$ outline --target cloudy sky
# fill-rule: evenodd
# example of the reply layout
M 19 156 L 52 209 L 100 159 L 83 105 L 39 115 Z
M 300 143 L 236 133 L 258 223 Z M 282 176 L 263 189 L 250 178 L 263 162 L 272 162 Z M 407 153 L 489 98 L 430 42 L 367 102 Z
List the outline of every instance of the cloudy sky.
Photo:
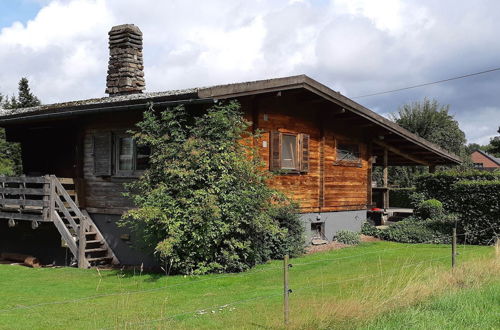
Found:
M 132 23 L 138 25 L 144 33 L 144 56 L 147 91 L 157 91 L 285 76 L 304 73 L 383 115 L 395 112 L 401 104 L 429 97 L 450 105 L 451 111 L 466 134 L 469 142 L 487 143 L 500 125 L 500 71 L 405 91 L 362 98 L 356 96 L 400 88 L 500 67 L 500 1 L 417 0 L 413 1 L 390 0 L 154 0 L 0 0 L 0 94 L 13 94 L 21 77 L 28 76 L 33 91 L 46 103 L 104 96 L 108 52 L 107 47 L 107 33 L 114 24 Z

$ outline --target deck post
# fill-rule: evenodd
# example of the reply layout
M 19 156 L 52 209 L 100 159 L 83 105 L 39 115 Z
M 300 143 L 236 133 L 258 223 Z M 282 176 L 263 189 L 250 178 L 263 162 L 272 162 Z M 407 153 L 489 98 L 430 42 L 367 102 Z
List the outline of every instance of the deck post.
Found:
M 383 169 L 383 187 L 386 188 L 383 193 L 383 208 L 388 210 L 389 206 L 389 199 L 388 178 L 388 149 L 384 148 Z
M 49 215 L 48 220 L 54 221 L 52 218 L 55 211 L 55 197 L 56 193 L 55 184 L 55 180 L 57 180 L 57 179 L 54 175 L 46 176 L 47 180 L 48 179 L 50 189 L 49 208 Z
M 78 267 L 81 268 L 86 268 L 85 259 L 86 238 L 85 234 L 86 230 L 86 220 L 83 216 L 80 220 L 80 224 L 78 234 Z

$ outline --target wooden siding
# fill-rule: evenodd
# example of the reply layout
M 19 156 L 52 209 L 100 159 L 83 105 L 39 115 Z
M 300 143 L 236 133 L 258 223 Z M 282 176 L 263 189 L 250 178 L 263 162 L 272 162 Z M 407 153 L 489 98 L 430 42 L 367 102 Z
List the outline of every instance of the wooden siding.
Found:
M 135 178 L 117 177 L 112 174 L 111 176 L 105 176 L 95 175 L 94 168 L 95 165 L 93 153 L 93 136 L 97 135 L 101 136 L 110 132 L 122 132 L 134 128 L 134 123 L 141 119 L 139 112 L 132 114 L 122 114 L 111 116 L 109 115 L 96 117 L 88 121 L 83 128 L 83 162 L 82 167 L 83 171 L 85 199 L 85 206 L 88 212 L 94 213 L 111 214 L 121 214 L 132 207 L 133 205 L 129 198 L 122 195 L 127 191 L 124 187 L 124 183 L 131 182 Z
M 291 97 L 277 96 L 254 100 L 242 101 L 243 107 L 246 111 L 248 119 L 253 121 L 253 128 L 261 130 L 261 138 L 256 142 L 261 157 L 269 169 L 270 162 L 270 133 L 275 130 L 284 133 L 308 134 L 310 138 L 309 153 L 309 171 L 305 173 L 277 174 L 270 180 L 270 185 L 282 191 L 301 205 L 301 212 L 320 212 L 354 210 L 365 209 L 368 203 L 369 177 L 369 155 L 367 143 L 363 140 L 362 135 L 353 130 L 351 135 L 347 134 L 335 120 L 334 116 L 323 116 L 324 109 L 317 108 L 313 105 L 301 104 Z M 348 162 L 337 162 L 336 155 L 336 145 L 338 141 L 358 144 L 361 159 L 359 164 Z
M 299 173 L 275 175 L 270 181 L 270 185 L 282 191 L 300 204 L 302 212 L 321 212 L 365 209 L 369 198 L 369 158 L 368 145 L 363 139 L 362 134 L 336 121 L 335 116 L 324 115 L 325 109 L 317 107 L 313 104 L 302 104 L 291 96 L 267 96 L 258 98 L 248 97 L 239 99 L 248 120 L 252 121 L 252 129 L 259 129 L 262 133 L 260 139 L 253 142 L 258 146 L 260 155 L 269 169 L 270 157 L 270 133 L 275 130 L 284 133 L 308 134 L 310 138 L 309 143 L 309 168 L 307 173 Z M 109 214 L 121 214 L 132 206 L 132 202 L 122 195 L 125 191 L 123 184 L 134 179 L 111 176 L 98 176 L 94 175 L 93 135 L 111 131 L 129 130 L 140 117 L 136 116 L 126 118 L 120 116 L 120 121 L 101 118 L 88 122 L 83 131 L 83 175 L 85 183 L 85 205 L 89 212 Z M 346 162 L 336 162 L 336 146 L 339 141 L 343 143 L 358 143 L 361 160 L 359 164 Z

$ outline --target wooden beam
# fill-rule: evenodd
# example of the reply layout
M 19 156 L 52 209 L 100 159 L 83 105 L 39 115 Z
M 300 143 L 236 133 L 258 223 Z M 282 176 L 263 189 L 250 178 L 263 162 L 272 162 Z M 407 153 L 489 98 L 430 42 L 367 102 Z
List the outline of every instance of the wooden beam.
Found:
M 386 189 L 388 186 L 388 150 L 386 147 L 384 150 L 383 169 L 383 185 Z M 387 188 L 383 193 L 383 205 L 384 209 L 390 208 L 389 207 L 389 192 Z
M 419 159 L 400 150 L 392 146 L 391 146 L 384 142 L 376 140 L 373 141 L 373 142 L 389 151 L 402 157 L 412 161 L 418 164 L 429 166 L 430 164 L 426 161 Z

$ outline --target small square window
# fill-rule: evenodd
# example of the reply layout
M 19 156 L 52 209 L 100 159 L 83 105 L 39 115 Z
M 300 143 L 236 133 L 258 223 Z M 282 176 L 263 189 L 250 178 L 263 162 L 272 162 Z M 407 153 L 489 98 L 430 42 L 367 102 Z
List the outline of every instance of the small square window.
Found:
M 278 131 L 272 131 L 270 135 L 270 169 L 273 171 L 280 171 L 292 173 L 305 173 L 309 172 L 309 142 L 310 138 L 309 135 L 300 133 L 282 133 Z
M 123 134 L 117 134 L 115 137 L 115 155 L 116 163 L 115 174 L 118 176 L 138 176 L 140 173 L 148 168 L 149 164 L 150 148 L 143 146 L 138 146 L 130 135 Z
M 338 143 L 337 147 L 337 151 L 336 155 L 337 157 L 336 161 L 358 162 L 360 161 L 359 145 L 355 144 Z

